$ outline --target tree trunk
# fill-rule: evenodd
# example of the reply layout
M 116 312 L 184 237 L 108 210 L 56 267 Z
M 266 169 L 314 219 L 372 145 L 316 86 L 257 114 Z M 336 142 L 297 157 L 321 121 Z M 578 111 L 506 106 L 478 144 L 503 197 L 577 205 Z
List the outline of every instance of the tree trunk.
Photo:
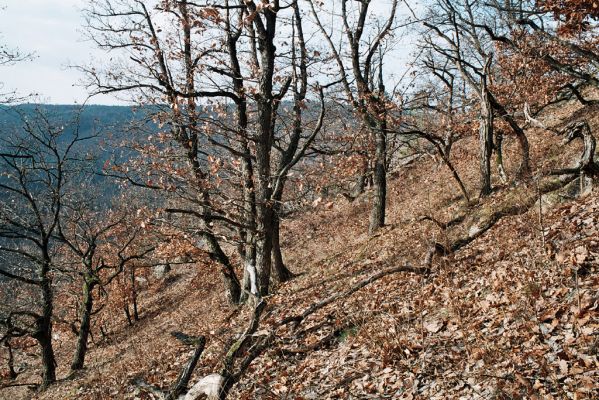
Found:
M 496 164 L 501 181 L 505 184 L 508 180 L 507 174 L 506 174 L 503 162 L 503 133 L 498 129 L 495 136 L 495 145 L 494 147 L 496 155 Z
M 486 84 L 482 91 L 482 96 L 485 101 L 481 101 L 479 136 L 480 160 L 481 188 L 480 195 L 481 197 L 488 196 L 491 192 L 492 188 L 491 183 L 491 162 L 493 131 L 493 113 L 489 102 Z
M 441 156 L 444 162 L 448 168 L 451 172 L 454 179 L 458 185 L 467 202 L 470 203 L 470 199 L 467 191 L 464 184 L 459 175 L 453 164 L 450 160 L 449 155 L 449 150 L 443 151 L 441 149 Z
M 257 108 L 258 120 L 258 131 L 256 139 L 256 207 L 256 226 L 257 230 L 256 247 L 256 267 L 259 296 L 268 295 L 271 270 L 272 235 L 273 221 L 273 210 L 271 178 L 271 151 L 274 132 L 273 84 L 275 51 L 274 38 L 276 30 L 277 13 L 266 7 L 262 13 L 266 27 L 261 26 L 258 38 L 261 63 Z
M 242 160 L 242 174 L 244 182 L 244 191 L 245 223 L 247 227 L 244 243 L 244 270 L 239 302 L 244 303 L 248 300 L 251 289 L 250 272 L 247 268 L 255 268 L 256 264 L 256 246 L 255 242 L 256 218 L 256 202 L 254 184 L 253 180 L 254 176 L 252 163 L 249 157 L 250 152 L 246 141 L 243 146 L 243 150 L 248 157 Z
M 130 326 L 133 324 L 130 311 L 129 308 L 128 300 L 125 300 L 123 309 L 125 313 L 128 323 Z
M 138 308 L 137 297 L 135 292 L 134 291 L 133 301 L 132 299 L 133 311 L 133 316 L 135 321 L 139 321 L 140 317 L 139 318 Z
M 273 236 L 272 232 L 273 228 L 273 210 L 271 204 L 261 204 L 257 207 L 258 211 L 258 222 L 257 226 L 258 236 L 256 242 L 256 267 L 258 292 L 259 296 L 266 296 L 269 292 L 270 277 L 272 264 L 271 260 L 272 244 Z M 267 196 L 262 195 L 259 197 L 263 198 Z
M 373 172 L 374 195 L 370 218 L 369 233 L 372 234 L 377 230 L 384 226 L 385 221 L 386 201 L 386 172 L 385 168 L 386 158 L 386 137 L 383 126 L 377 126 L 375 134 L 376 146 L 374 171 Z
M 274 210 L 273 217 L 273 237 L 272 248 L 272 261 L 276 279 L 280 283 L 285 282 L 291 280 L 293 277 L 293 273 L 288 269 L 284 263 L 280 245 L 280 219 L 279 214 L 280 208 L 279 206 Z
M 241 291 L 240 298 L 240 303 L 244 303 L 248 300 L 250 293 L 257 295 L 257 293 L 252 293 L 251 275 L 250 270 L 251 268 L 255 272 L 256 260 L 256 247 L 254 239 L 256 234 L 252 233 L 248 235 L 246 245 L 245 253 L 243 278 Z
M 130 271 L 131 295 L 131 300 L 133 308 L 133 318 L 135 321 L 139 321 L 139 316 L 137 304 L 137 293 L 136 289 L 135 268 L 131 266 Z
M 215 236 L 210 232 L 205 231 L 203 234 L 211 259 L 219 263 L 222 267 L 222 275 L 227 294 L 228 299 L 231 304 L 238 304 L 241 293 L 241 288 L 233 267 L 227 255 L 224 253 Z
M 518 124 L 511 114 L 509 114 L 503 105 L 497 101 L 497 99 L 489 92 L 489 100 L 493 108 L 498 111 L 500 115 L 510 126 L 516 135 L 521 151 L 521 160 L 518 172 L 518 178 L 529 177 L 531 172 L 530 167 L 530 152 L 528 139 L 523 129 Z
M 13 380 L 17 378 L 17 374 L 16 371 L 14 367 L 14 357 L 11 344 L 10 345 L 10 340 L 11 339 L 7 338 L 4 343 L 4 345 L 7 349 L 8 353 L 8 357 L 7 364 L 9 372 L 9 379 Z
M 41 388 L 45 388 L 56 381 L 56 362 L 52 344 L 52 331 L 53 295 L 51 285 L 51 281 L 46 277 L 49 270 L 49 266 L 43 267 L 41 284 L 43 304 L 42 309 L 42 314 L 37 320 L 36 326 L 37 330 L 33 336 L 38 342 L 41 348 L 42 356 L 42 383 Z
M 365 168 L 366 171 L 363 172 L 358 175 L 353 185 L 350 189 L 350 191 L 349 195 L 352 200 L 360 196 L 365 191 L 367 174 L 368 175 L 369 175 L 368 168 Z
M 76 351 L 71 366 L 71 370 L 79 370 L 83 368 L 88 345 L 88 339 L 91 327 L 91 316 L 93 305 L 93 297 L 92 293 L 95 283 L 92 281 L 93 277 L 86 277 L 83 287 L 83 304 L 81 308 L 81 320 L 80 324 Z

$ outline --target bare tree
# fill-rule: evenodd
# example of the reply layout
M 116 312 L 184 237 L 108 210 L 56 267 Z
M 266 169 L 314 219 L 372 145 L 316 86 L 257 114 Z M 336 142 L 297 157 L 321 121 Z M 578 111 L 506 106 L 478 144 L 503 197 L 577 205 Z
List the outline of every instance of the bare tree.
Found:
M 375 145 L 374 155 L 372 153 L 374 197 L 370 215 L 369 232 L 373 233 L 385 224 L 385 217 L 387 184 L 386 175 L 388 122 L 387 117 L 387 101 L 382 73 L 383 64 L 381 56 L 378 63 L 380 80 L 376 83 L 377 55 L 381 55 L 381 48 L 393 31 L 398 1 L 393 0 L 387 19 L 378 30 L 371 31 L 369 28 L 374 25 L 369 23 L 371 1 L 359 1 L 357 9 L 353 7 L 353 2 L 341 0 L 339 27 L 343 27 L 343 38 L 336 45 L 333 35 L 321 20 L 322 10 L 318 10 L 313 1 L 309 0 L 314 21 L 327 43 L 337 68 L 339 78 L 346 96 L 361 121 L 372 133 Z M 348 60 L 343 56 L 348 53 Z M 369 33 L 366 37 L 365 32 Z
M 121 175 L 141 186 L 166 189 L 172 199 L 165 211 L 178 218 L 176 222 L 200 237 L 202 245 L 221 265 L 231 301 L 237 302 L 251 292 L 259 296 L 268 293 L 272 268 L 281 282 L 292 275 L 282 262 L 278 236 L 277 204 L 281 203 L 287 173 L 303 156 L 322 125 L 324 99 L 320 93 L 321 117 L 308 132 L 304 132 L 306 124 L 301 114 L 308 87 L 306 70 L 308 62 L 297 3 L 293 1 L 283 7 L 277 1 L 266 7 L 251 1 L 219 5 L 181 1 L 156 2 L 153 6 L 140 1 L 105 0 L 91 4 L 86 14 L 91 38 L 101 47 L 129 55 L 127 64 L 104 70 L 83 68 L 88 74 L 90 87 L 94 93 L 126 93 L 142 103 L 156 105 L 155 119 L 169 127 L 161 146 L 144 145 L 159 160 L 153 164 L 157 184 L 148 184 L 147 179 Z M 288 96 L 293 84 L 296 128 L 289 137 L 282 137 L 278 123 L 281 119 L 280 106 Z M 301 49 L 289 64 L 287 52 L 276 52 L 280 20 L 286 24 L 293 18 L 293 42 Z M 231 261 L 223 247 L 227 244 L 236 244 L 244 263 L 245 277 L 240 285 Z M 185 171 L 180 170 L 183 158 L 188 167 Z M 281 19 L 279 13 L 287 13 L 291 18 Z M 255 291 L 250 281 L 255 274 Z M 281 39 L 281 46 L 291 47 Z M 240 60 L 240 54 L 250 55 Z
M 130 215 L 136 215 L 129 210 L 120 210 L 114 207 L 112 211 L 95 210 L 93 205 L 87 199 L 76 196 L 80 198 L 70 201 L 64 205 L 65 215 L 58 224 L 57 238 L 67 246 L 75 259 L 71 267 L 63 267 L 62 272 L 76 275 L 83 281 L 77 345 L 71 366 L 71 370 L 78 370 L 83 368 L 88 346 L 88 340 L 91 330 L 92 317 L 101 311 L 102 307 L 94 310 L 94 291 L 96 287 L 100 293 L 106 291 L 106 287 L 123 272 L 127 264 L 143 258 L 153 251 L 155 246 L 151 244 L 143 245 L 137 244 L 142 230 Z
M 522 155 L 519 173 L 524 176 L 528 175 L 530 171 L 529 162 L 529 148 L 528 141 L 524 132 L 511 115 L 492 93 L 494 52 L 491 38 L 488 31 L 484 28 L 489 16 L 484 13 L 480 2 L 452 2 L 443 0 L 436 3 L 431 12 L 430 18 L 423 23 L 429 30 L 430 34 L 425 37 L 426 45 L 440 56 L 452 62 L 464 80 L 478 100 L 479 114 L 479 136 L 481 183 L 481 196 L 488 195 L 491 191 L 491 155 L 493 147 L 494 120 L 496 116 L 505 119 L 512 128 L 518 139 L 521 147 Z M 501 140 L 497 141 L 495 148 L 498 153 L 498 169 L 503 172 L 503 167 L 500 144 Z
M 37 340 L 41 349 L 43 370 L 42 388 L 56 381 L 56 364 L 52 340 L 54 299 L 53 276 L 59 261 L 59 243 L 54 239 L 63 210 L 63 204 L 71 178 L 77 171 L 79 160 L 76 154 L 76 146 L 87 138 L 79 136 L 77 118 L 70 124 L 50 120 L 39 108 L 34 115 L 20 115 L 22 127 L 9 135 L 5 135 L 1 143 L 0 166 L 2 173 L 0 180 L 0 196 L 3 200 L 0 212 L 0 256 L 3 262 L 0 275 L 20 284 L 36 288 L 33 304 L 23 308 L 17 304 L 10 314 L 10 323 Z
M 435 150 L 449 170 L 462 193 L 466 202 L 470 202 L 470 196 L 456 168 L 451 160 L 451 151 L 455 142 L 464 137 L 469 127 L 468 115 L 464 112 L 468 99 L 460 88 L 459 73 L 448 60 L 439 61 L 430 53 L 422 58 L 422 69 L 429 77 L 420 90 L 415 93 L 404 107 L 410 116 L 402 121 L 402 131 L 404 135 L 415 135 L 425 140 L 433 146 Z

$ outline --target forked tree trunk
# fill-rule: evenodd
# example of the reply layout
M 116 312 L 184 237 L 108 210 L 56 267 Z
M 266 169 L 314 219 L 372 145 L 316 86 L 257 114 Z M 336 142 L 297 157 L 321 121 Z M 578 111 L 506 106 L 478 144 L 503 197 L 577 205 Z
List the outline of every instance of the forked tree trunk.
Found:
M 248 300 L 251 289 L 250 275 L 249 268 L 255 268 L 256 262 L 255 233 L 256 227 L 256 202 L 253 163 L 249 143 L 247 104 L 246 91 L 244 87 L 244 79 L 239 61 L 237 45 L 240 38 L 241 32 L 234 32 L 229 19 L 231 15 L 227 14 L 226 25 L 227 45 L 232 73 L 232 85 L 237 96 L 236 105 L 236 112 L 237 130 L 239 137 L 239 150 L 242 155 L 241 160 L 241 174 L 243 186 L 243 221 L 245 225 L 239 250 L 239 254 L 243 262 L 243 276 L 238 298 L 235 302 L 244 303 Z M 225 0 L 225 7 L 229 7 L 229 2 Z M 229 297 L 233 296 L 231 286 Z

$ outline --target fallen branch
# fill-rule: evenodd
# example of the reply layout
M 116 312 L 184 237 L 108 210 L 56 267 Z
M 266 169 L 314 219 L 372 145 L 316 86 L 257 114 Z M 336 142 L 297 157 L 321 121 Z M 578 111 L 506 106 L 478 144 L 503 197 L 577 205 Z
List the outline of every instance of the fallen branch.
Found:
M 177 381 L 174 383 L 168 391 L 164 391 L 157 387 L 149 384 L 140 378 L 137 378 L 132 382 L 141 389 L 152 394 L 159 399 L 170 400 L 180 399 L 182 395 L 188 391 L 187 387 L 197 363 L 205 348 L 206 339 L 203 335 L 195 339 L 196 348 L 195 348 L 194 352 L 178 375 Z M 178 335 L 172 334 L 179 339 Z
M 183 369 L 181 371 L 175 384 L 171 388 L 167 396 L 166 395 L 166 400 L 174 400 L 187 391 L 187 387 L 190 379 L 199 359 L 201 356 L 204 350 L 206 342 L 206 338 L 202 336 L 197 339 L 197 344 L 194 352 Z
M 25 386 L 33 388 L 36 388 L 40 386 L 40 384 L 36 383 L 9 383 L 11 384 L 6 384 L 0 385 L 0 389 L 2 389 L 10 387 L 21 387 Z
M 401 265 L 382 270 L 356 283 L 346 290 L 332 295 L 308 307 L 300 314 L 285 318 L 270 328 L 270 330 L 258 332 L 260 318 L 266 306 L 266 302 L 263 298 L 253 310 L 252 317 L 244 333 L 230 347 L 226 354 L 220 373 L 208 375 L 197 382 L 189 391 L 183 400 L 193 400 L 201 394 L 206 394 L 211 398 L 226 399 L 231 389 L 241 378 L 253 361 L 261 355 L 269 348 L 276 337 L 277 332 L 280 328 L 289 324 L 293 324 L 293 331 L 305 319 L 316 312 L 340 299 L 349 297 L 354 293 L 368 285 L 387 276 L 402 272 L 406 272 L 418 274 L 427 274 L 430 269 L 405 265 Z M 330 335 L 324 338 L 330 340 Z
M 442 222 L 431 216 L 425 215 L 419 218 L 419 221 L 423 222 L 424 221 L 430 221 L 437 225 L 441 230 L 445 230 L 462 222 L 463 222 L 467 215 L 463 214 L 458 216 L 447 222 Z
M 339 299 L 347 297 L 366 286 L 386 276 L 401 272 L 408 272 L 418 274 L 428 274 L 429 268 L 415 267 L 408 265 L 403 265 L 386 269 L 374 274 L 368 278 L 361 281 L 355 284 L 345 291 L 332 295 L 325 299 L 310 306 L 301 314 L 286 318 L 281 321 L 278 326 L 282 326 L 290 323 L 294 323 L 294 328 L 306 318 L 310 315 L 332 303 Z

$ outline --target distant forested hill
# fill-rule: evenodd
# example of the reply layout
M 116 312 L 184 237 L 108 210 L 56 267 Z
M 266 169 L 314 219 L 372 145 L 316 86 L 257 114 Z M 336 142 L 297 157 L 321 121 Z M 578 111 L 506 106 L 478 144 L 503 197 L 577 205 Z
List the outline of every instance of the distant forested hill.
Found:
M 133 130 L 142 127 L 144 131 L 156 131 L 156 126 L 150 122 L 146 122 L 147 115 L 149 110 L 123 106 L 87 105 L 83 107 L 76 105 L 23 104 L 14 106 L 0 106 L 0 151 L 7 144 L 14 135 L 20 135 L 26 120 L 39 122 L 40 118 L 45 118 L 52 127 L 64 127 L 64 133 L 61 140 L 68 141 L 79 127 L 79 137 L 92 137 L 80 143 L 78 151 L 94 159 L 93 169 L 98 174 L 107 160 L 122 162 L 132 155 L 124 149 L 112 145 L 123 140 L 131 139 L 137 130 Z M 97 189 L 96 195 L 101 199 L 107 194 L 110 198 L 117 190 L 114 180 L 105 178 L 96 175 L 92 177 Z
M 119 106 L 87 105 L 82 108 L 78 105 L 57 105 L 35 104 L 22 104 L 14 106 L 0 106 L 0 133 L 3 135 L 12 130 L 22 125 L 21 115 L 29 116 L 33 117 L 37 110 L 41 111 L 45 115 L 49 118 L 52 123 L 57 123 L 62 122 L 66 124 L 73 121 L 80 112 L 79 123 L 80 133 L 86 136 L 98 131 L 105 131 L 110 130 L 116 135 L 119 130 L 123 130 L 132 122 L 142 122 L 146 114 L 143 110 L 137 110 L 128 106 Z

